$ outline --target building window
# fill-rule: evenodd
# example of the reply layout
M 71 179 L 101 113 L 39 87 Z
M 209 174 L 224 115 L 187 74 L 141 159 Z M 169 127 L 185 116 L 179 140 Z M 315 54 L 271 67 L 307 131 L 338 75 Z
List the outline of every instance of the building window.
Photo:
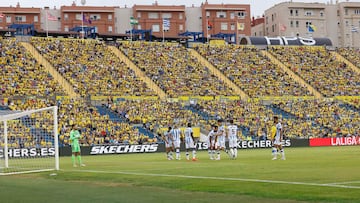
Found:
M 15 22 L 26 22 L 26 16 L 15 16 Z
M 290 21 L 290 26 L 291 28 L 295 26 L 294 25 L 293 21 Z
M 304 14 L 306 16 L 312 16 L 313 15 L 313 11 L 309 10 L 306 10 Z
M 152 27 L 152 31 L 155 32 L 160 32 L 160 25 L 158 24 L 153 24 Z
M 179 31 L 183 31 L 184 30 L 183 25 L 184 24 L 180 24 L 179 27 Z
M 272 23 L 274 20 L 274 15 L 272 13 L 271 17 Z
M 226 18 L 226 12 L 220 11 L 221 12 L 216 12 L 216 17 L 219 18 Z
M 3 18 L 0 18 L 0 23 L 4 22 L 3 21 Z M 0 29 L 4 29 L 2 28 L 0 28 Z
M 275 30 L 275 28 L 273 24 L 272 26 L 272 32 L 276 31 Z
M 137 18 L 141 18 L 141 12 L 138 12 L 137 14 Z
M 290 9 L 290 16 L 293 16 L 293 11 L 294 10 Z
M 266 24 L 268 24 L 268 15 L 266 18 Z
M 64 14 L 64 20 L 67 21 L 68 21 L 68 14 Z
M 210 12 L 208 11 L 206 11 L 206 17 L 209 18 L 210 16 Z
M 141 30 L 142 28 L 140 24 L 138 24 L 137 27 L 138 30 Z
M 306 24 L 306 28 L 308 28 L 311 24 L 312 26 L 312 22 L 311 21 L 307 21 Z
M 299 21 L 297 21 L 295 22 L 297 29 L 299 26 Z
M 6 23 L 11 23 L 11 16 L 6 16 Z
M 69 27 L 68 26 L 64 26 L 64 30 L 65 32 L 69 32 Z
M 269 35 L 268 26 L 266 29 L 266 35 Z
M 348 15 L 348 9 L 345 9 L 345 15 Z
M 38 16 L 36 16 L 38 15 L 34 16 L 34 22 L 38 22 Z
M 151 19 L 158 19 L 159 17 L 159 13 L 151 12 L 152 13 L 148 13 L 148 18 Z
M 99 20 L 101 19 L 101 15 L 99 14 L 91 14 L 90 17 L 90 19 L 94 21 Z M 85 14 L 85 16 L 86 16 L 86 15 Z
M 172 18 L 172 14 L 170 13 L 162 13 L 162 18 L 165 19 L 163 18 L 167 19 L 171 19 Z
M 298 16 L 299 14 L 298 10 L 295 10 L 295 16 Z
M 243 11 L 239 11 L 241 12 L 238 12 L 237 16 L 238 14 L 238 18 L 245 18 L 247 14 L 247 13 Z
M 108 17 L 108 21 L 110 21 L 111 23 L 112 19 L 112 14 L 109 14 Z
M 108 32 L 111 33 L 112 33 L 113 29 L 113 27 L 112 26 L 108 26 Z
M 221 30 L 225 31 L 228 30 L 228 23 L 224 22 L 222 22 L 221 25 Z
M 345 21 L 345 26 L 348 27 L 349 26 L 349 22 L 347 21 Z
M 234 12 L 230 12 L 230 19 L 234 19 L 235 17 L 235 13 Z
M 81 12 L 80 14 L 76 14 L 75 19 L 80 21 L 84 20 L 83 19 Z
M 232 22 L 230 28 L 232 31 L 235 30 L 235 24 L 233 23 Z
M 182 20 L 183 18 L 183 13 L 179 13 L 179 19 Z
M 354 11 L 355 15 L 360 15 L 360 9 L 355 9 Z

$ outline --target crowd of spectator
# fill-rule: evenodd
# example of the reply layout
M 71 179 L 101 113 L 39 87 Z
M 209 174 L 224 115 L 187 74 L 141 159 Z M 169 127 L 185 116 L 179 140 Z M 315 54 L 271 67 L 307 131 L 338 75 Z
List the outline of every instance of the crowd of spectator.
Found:
M 177 43 L 143 42 L 137 41 L 135 42 L 123 42 L 118 45 L 119 49 L 125 53 L 141 70 L 171 97 L 188 96 L 198 95 L 203 96 L 232 95 L 231 89 L 226 86 L 223 81 L 219 80 L 210 70 L 199 62 L 196 57 L 192 56 L 188 50 L 183 46 Z
M 88 105 L 83 99 L 70 99 L 64 98 L 57 101 L 42 99 L 37 99 L 9 100 L 8 107 L 12 110 L 17 111 L 21 111 L 33 109 L 38 109 L 55 105 L 58 105 L 58 122 L 59 129 L 58 129 L 60 144 L 64 146 L 69 145 L 69 134 L 71 130 L 71 126 L 74 124 L 79 127 L 82 137 L 81 144 L 85 146 L 100 144 L 130 144 L 149 143 L 156 142 L 156 140 L 142 134 L 135 128 L 128 123 L 124 122 L 112 121 L 108 115 L 100 115 L 96 108 Z M 53 121 L 51 113 L 46 111 L 44 112 L 34 114 L 29 118 L 39 122 L 30 123 L 37 129 L 45 130 L 44 132 L 53 132 L 53 125 L 48 124 L 44 124 L 43 120 L 46 119 Z M 25 133 L 29 134 L 29 127 L 25 127 L 22 122 L 15 122 L 16 126 L 8 128 L 14 130 L 22 129 Z M 43 136 L 39 135 L 37 139 L 31 140 L 38 146 L 43 146 L 50 143 L 48 142 L 42 143 L 46 140 Z M 17 137 L 15 135 L 20 133 L 15 133 L 14 145 L 19 145 L 23 136 Z
M 198 101 L 196 105 L 198 110 L 210 115 L 209 117 L 211 121 L 209 123 L 210 125 L 216 123 L 216 120 L 220 119 L 227 120 L 232 119 L 242 128 L 242 139 L 263 139 L 264 134 L 269 136 L 271 126 L 273 125 L 273 117 L 275 114 L 268 104 L 264 105 L 259 102 L 253 101 L 248 102 L 242 101 Z M 284 136 L 291 138 L 307 138 L 317 136 L 321 129 L 321 128 L 314 126 L 309 122 L 299 117 L 287 118 L 283 115 L 276 114 L 279 116 L 284 128 Z
M 358 48 L 338 48 L 337 51 L 338 53 L 347 59 L 353 64 L 357 67 L 360 68 L 360 49 Z
M 360 115 L 358 111 L 355 111 L 345 107 L 340 106 L 341 102 L 336 101 L 320 100 L 292 100 L 290 101 L 274 102 L 277 106 L 285 111 L 290 113 L 310 123 L 314 126 L 321 126 L 323 131 L 315 135 L 317 136 L 341 136 L 360 135 Z
M 296 47 L 272 46 L 268 50 L 293 71 L 325 96 L 327 97 L 340 96 L 344 95 L 351 96 L 359 95 L 360 91 L 360 75 L 355 72 L 344 63 L 337 61 L 335 57 L 323 47 L 300 46 Z
M 254 47 L 233 45 L 229 45 L 223 46 L 219 45 L 215 46 L 205 45 L 199 45 L 194 48 L 203 56 L 237 85 L 245 91 L 250 97 L 273 96 L 300 96 L 311 95 L 307 88 L 296 82 L 280 68 L 274 64 L 261 54 L 260 50 Z
M 65 96 L 56 100 L 54 96 L 65 94 L 61 87 L 43 67 L 14 39 L 0 39 L 0 84 L 1 98 L 9 98 L 6 105 L 12 110 L 24 110 L 37 109 L 55 105 L 59 107 L 58 113 L 60 144 L 64 146 L 69 145 L 70 125 L 77 124 L 83 137 L 81 144 L 88 146 L 99 144 L 137 144 L 158 142 L 157 138 L 151 138 L 141 133 L 132 125 L 140 125 L 151 133 L 157 134 L 159 130 L 175 124 L 185 127 L 188 122 L 207 130 L 220 119 L 228 120 L 233 118 L 240 127 L 239 136 L 243 139 L 266 139 L 272 125 L 272 119 L 275 114 L 279 115 L 283 124 L 286 136 L 292 138 L 327 137 L 360 135 L 360 105 L 357 97 L 349 97 L 342 100 L 304 100 L 298 99 L 277 101 L 273 100 L 262 103 L 257 100 L 244 101 L 236 100 L 198 100 L 191 102 L 175 99 L 159 100 L 158 98 L 115 101 L 111 99 L 106 102 L 107 108 L 116 114 L 121 120 L 113 120 L 107 115 L 101 115 L 96 107 L 83 99 L 70 99 Z M 57 71 L 63 75 L 83 98 L 88 95 L 113 96 L 151 96 L 156 94 L 151 90 L 101 42 L 94 40 L 32 38 L 31 41 L 43 56 L 53 64 Z M 118 48 L 124 53 L 150 78 L 172 98 L 183 96 L 211 96 L 232 95 L 232 91 L 207 68 L 202 65 L 182 46 L 175 43 L 123 42 L 118 44 Z M 257 48 L 233 45 L 221 46 L 198 45 L 195 49 L 248 94 L 252 98 L 267 96 L 303 96 L 311 95 L 306 88 L 297 83 L 279 68 L 264 57 Z M 360 76 L 345 64 L 337 61 L 322 47 L 273 47 L 269 48 L 270 52 L 297 74 L 327 97 L 340 96 L 359 96 Z M 11 147 L 49 146 L 53 143 L 41 136 L 31 136 L 30 129 L 22 119 L 9 123 L 10 135 L 8 140 Z M 339 53 L 359 67 L 360 58 L 357 50 L 339 49 Z M 44 112 L 33 115 L 27 119 L 34 120 L 51 119 L 51 114 Z M 51 132 L 53 126 L 35 122 L 33 128 Z M 280 110 L 285 113 L 274 112 L 274 108 Z
M 95 95 L 124 95 L 137 96 L 156 95 L 140 78 L 135 75 L 134 71 L 125 65 L 117 56 L 112 53 L 104 43 L 96 40 L 89 39 L 85 40 L 73 39 L 40 38 L 34 37 L 30 39 L 32 43 L 39 51 L 56 69 L 60 73 L 69 81 L 74 88 L 76 92 L 82 96 Z
M 5 38 L 7 39 L 0 38 L 0 93 L 1 97 L 32 95 L 35 96 L 42 97 L 58 95 L 63 95 L 64 93 L 60 86 L 53 78 L 50 74 L 44 71 L 42 67 L 25 48 L 18 43 L 15 38 Z
M 112 105 L 108 106 L 112 111 L 117 113 L 121 117 L 131 124 L 140 124 L 146 129 L 153 133 L 157 134 L 159 129 L 166 128 L 175 124 L 179 126 L 185 127 L 190 122 L 193 126 L 197 126 L 201 124 L 201 120 L 200 116 L 194 113 L 190 110 L 186 109 L 185 102 L 181 102 L 161 100 L 126 100 L 112 103 Z

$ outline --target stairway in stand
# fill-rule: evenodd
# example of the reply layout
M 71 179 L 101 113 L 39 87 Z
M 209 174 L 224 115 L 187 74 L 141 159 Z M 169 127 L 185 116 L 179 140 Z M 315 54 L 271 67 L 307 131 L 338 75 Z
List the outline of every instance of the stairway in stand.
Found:
M 47 60 L 38 52 L 34 46 L 29 43 L 25 42 L 21 42 L 21 44 L 27 51 L 31 53 L 33 57 L 37 60 L 38 63 L 42 64 L 42 65 L 47 72 L 52 75 L 52 76 L 62 87 L 67 94 L 72 98 L 79 98 L 80 96 L 75 92 L 73 87 L 72 86 Z

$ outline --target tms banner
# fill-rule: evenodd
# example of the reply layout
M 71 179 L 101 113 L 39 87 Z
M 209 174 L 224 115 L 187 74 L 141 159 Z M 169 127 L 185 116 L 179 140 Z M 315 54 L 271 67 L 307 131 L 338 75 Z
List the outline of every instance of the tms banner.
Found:
M 309 141 L 309 143 L 311 147 L 320 146 L 347 146 L 356 145 L 360 145 L 360 137 L 358 136 L 352 136 L 350 137 L 344 137 L 326 138 L 311 138 Z
M 239 149 L 248 149 L 265 148 L 271 148 L 272 146 L 272 142 L 269 140 L 253 140 L 249 141 L 239 141 L 237 147 Z M 197 150 L 207 150 L 208 148 L 208 147 L 207 143 L 200 142 L 196 144 Z M 283 141 L 282 143 L 284 147 L 288 147 L 292 146 L 292 140 L 288 139 Z

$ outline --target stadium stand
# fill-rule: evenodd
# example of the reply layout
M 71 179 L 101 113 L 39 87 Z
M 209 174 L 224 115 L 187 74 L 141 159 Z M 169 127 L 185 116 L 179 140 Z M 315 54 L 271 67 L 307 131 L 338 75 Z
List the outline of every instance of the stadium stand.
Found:
M 49 73 L 43 71 L 41 65 L 21 46 L 19 44 L 14 38 L 10 38 L 4 39 L 0 38 L 0 89 L 1 97 L 32 95 L 32 96 L 43 97 L 58 95 L 63 95 L 64 91 L 59 87 L 59 85 L 52 77 Z
M 250 97 L 273 96 L 299 96 L 312 95 L 306 88 L 296 82 L 286 74 L 278 67 L 270 62 L 267 58 L 261 55 L 260 50 L 254 47 L 248 46 L 228 45 L 222 46 L 199 45 L 195 47 L 197 51 L 214 65 L 236 84 L 244 90 Z
M 348 95 L 347 96 L 359 95 L 360 87 L 360 76 L 344 63 L 338 61 L 323 47 L 313 47 L 307 46 L 295 47 L 273 46 L 268 50 L 292 70 L 299 75 L 306 81 L 327 97 Z
M 357 67 L 360 68 L 360 49 L 350 48 L 338 48 L 337 51 L 340 54 L 352 63 Z
M 303 119 L 314 126 L 319 127 L 322 132 L 327 131 L 327 136 L 347 136 L 354 135 L 360 133 L 356 130 L 360 128 L 360 116 L 359 112 L 351 109 L 342 107 L 340 102 L 336 101 L 322 100 L 292 100 L 294 101 L 276 102 L 275 101 L 275 105 L 287 112 L 294 114 L 298 117 Z M 315 136 L 326 136 L 320 133 L 319 134 L 315 134 Z
M 58 115 L 59 117 L 59 132 L 60 144 L 65 146 L 69 144 L 70 125 L 76 124 L 80 128 L 82 136 L 83 136 L 82 145 L 109 144 L 127 143 L 131 144 L 146 143 L 155 141 L 140 133 L 139 133 L 137 128 L 135 128 L 128 123 L 114 121 L 110 120 L 108 115 L 100 115 L 96 108 L 88 105 L 83 99 L 71 99 L 63 98 L 58 100 L 56 104 L 52 101 L 43 99 L 33 99 L 11 100 L 9 102 L 9 108 L 13 110 L 21 110 L 36 109 L 54 105 L 58 105 L 59 109 Z
M 193 57 L 185 47 L 177 43 L 143 42 L 138 41 L 130 43 L 130 42 L 126 41 L 119 43 L 118 47 L 128 57 L 151 79 L 172 98 L 182 96 L 201 96 L 232 95 L 231 89 L 226 86 L 223 81 L 219 80 L 208 68 L 201 65 L 194 56 Z
M 263 56 L 257 48 L 249 46 L 238 46 L 234 45 L 218 46 L 198 45 L 196 50 L 252 98 L 248 100 L 229 99 L 221 96 L 233 95 L 233 91 L 191 55 L 186 48 L 176 43 L 122 42 L 117 47 L 150 78 L 172 98 L 160 100 L 155 93 L 109 50 L 104 43 L 94 40 L 39 38 L 31 38 L 32 44 L 75 88 L 83 98 L 71 99 L 67 97 L 62 89 L 15 39 L 0 39 L 0 65 L 2 69 L 0 81 L 2 109 L 20 110 L 35 109 L 55 105 L 59 107 L 59 122 L 60 142 L 64 147 L 69 144 L 70 125 L 75 124 L 79 126 L 84 137 L 82 145 L 130 143 L 135 144 L 159 142 L 156 135 L 163 128 L 176 123 L 180 126 L 186 126 L 187 121 L 206 130 L 219 119 L 227 120 L 233 118 L 242 131 L 238 133 L 243 140 L 262 139 L 264 133 L 268 136 L 274 114 L 278 115 L 283 123 L 286 137 L 301 138 L 360 135 L 359 75 L 343 63 L 336 61 L 324 47 L 270 47 L 268 51 L 286 65 L 295 73 L 327 97 L 335 97 L 323 100 L 303 99 L 303 96 L 312 96 L 308 89 L 295 82 L 281 69 Z M 50 140 L 45 137 L 34 140 L 26 136 L 29 132 L 24 132 L 20 126 L 10 139 L 13 146 L 46 146 Z M 346 49 L 339 49 L 339 53 L 355 64 L 359 61 L 356 50 Z M 90 100 L 90 96 L 98 96 L 104 99 L 100 104 Z M 27 123 L 20 120 L 13 125 L 21 126 Z M 197 98 L 190 103 L 186 98 Z M 266 101 L 258 98 L 267 97 Z M 46 131 L 46 128 L 38 128 Z
M 156 95 L 150 88 L 147 88 L 146 84 L 137 77 L 133 71 L 122 62 L 110 51 L 104 43 L 96 40 L 86 39 L 88 40 L 41 38 L 34 37 L 30 39 L 32 43 L 47 60 L 51 62 L 56 69 L 73 85 L 75 89 L 81 96 L 96 95 L 102 96 L 117 95 L 133 95 L 137 96 Z

